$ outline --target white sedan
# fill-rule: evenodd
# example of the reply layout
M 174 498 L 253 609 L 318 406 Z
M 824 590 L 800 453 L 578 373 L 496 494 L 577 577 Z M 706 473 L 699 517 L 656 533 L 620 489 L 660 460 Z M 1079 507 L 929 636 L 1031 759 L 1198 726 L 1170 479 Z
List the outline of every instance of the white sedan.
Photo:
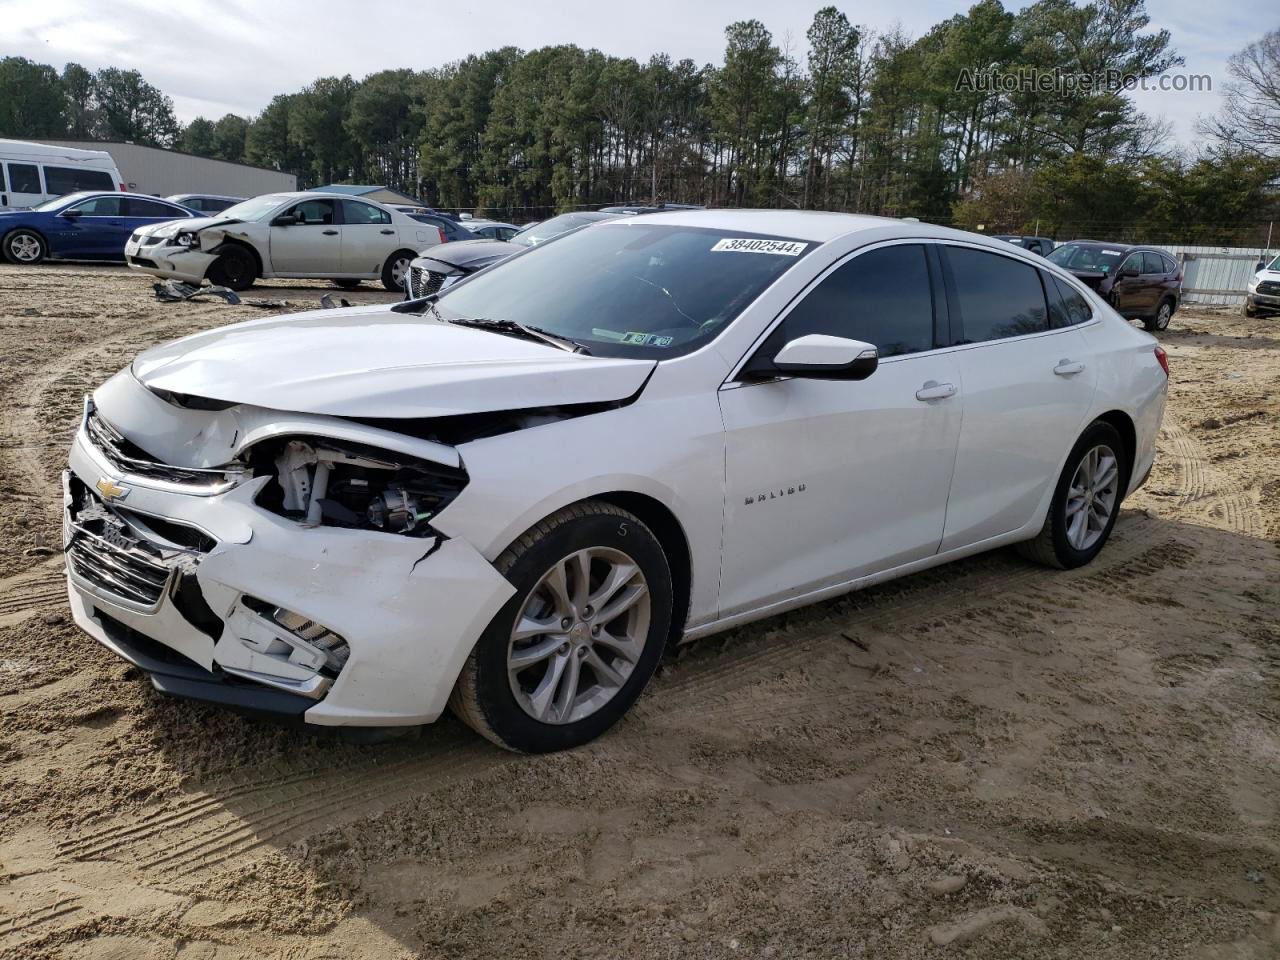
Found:
M 290 714 L 316 725 L 405 725 L 434 721 L 448 706 L 484 736 L 510 749 L 544 752 L 583 744 L 616 722 L 640 694 L 667 646 L 986 550 L 1016 543 L 1030 557 L 1061 569 L 1087 564 L 1105 545 L 1125 497 L 1149 476 L 1168 385 L 1165 352 L 1076 279 L 1042 258 L 999 241 L 919 223 L 816 213 L 692 211 L 606 221 L 526 251 L 424 300 L 253 320 L 150 349 L 88 398 L 65 478 L 65 534 L 71 610 L 83 630 L 150 674 L 154 686 L 179 695 Z
M 236 290 L 249 289 L 257 279 L 282 278 L 329 279 L 347 289 L 365 280 L 380 280 L 388 290 L 402 291 L 409 264 L 420 250 L 444 241 L 441 230 L 379 203 L 313 192 L 267 194 L 246 200 L 209 217 L 159 223 L 133 232 L 125 246 L 126 261 L 131 268 L 162 278 L 179 280 L 198 285 L 206 281 Z

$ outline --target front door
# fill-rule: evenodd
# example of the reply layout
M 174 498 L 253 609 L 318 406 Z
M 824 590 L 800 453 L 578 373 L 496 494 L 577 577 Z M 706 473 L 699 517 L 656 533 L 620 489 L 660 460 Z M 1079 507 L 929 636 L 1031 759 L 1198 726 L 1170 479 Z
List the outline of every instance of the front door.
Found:
M 876 345 L 883 358 L 877 371 L 861 382 L 793 378 L 753 383 L 729 383 L 719 393 L 726 434 L 726 487 L 720 613 L 726 617 L 933 555 L 941 541 L 961 419 L 960 381 L 952 353 L 936 351 L 933 285 L 923 244 L 893 244 L 857 254 L 830 272 L 790 311 L 760 349 L 772 355 L 787 341 L 813 332 L 865 340 Z
M 129 234 L 124 207 L 127 198 L 122 194 L 93 197 L 64 210 L 57 218 L 56 237 L 51 244 L 59 256 L 68 258 L 99 259 L 123 259 L 123 249 Z
M 285 226 L 271 225 L 269 243 L 272 271 L 277 275 L 318 276 L 341 273 L 341 231 L 336 214 L 336 200 L 329 198 L 317 198 L 302 201 L 282 213 L 297 218 L 295 223 Z

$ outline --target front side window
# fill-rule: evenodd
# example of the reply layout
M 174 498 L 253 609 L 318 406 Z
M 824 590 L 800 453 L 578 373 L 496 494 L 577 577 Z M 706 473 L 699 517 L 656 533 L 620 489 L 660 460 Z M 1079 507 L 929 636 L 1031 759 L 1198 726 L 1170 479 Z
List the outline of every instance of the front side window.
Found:
M 1120 273 L 1123 277 L 1126 271 L 1131 271 L 1140 275 L 1143 271 L 1143 255 L 1140 253 L 1135 253 L 1125 259 L 1120 268 Z
M 391 222 L 390 215 L 384 211 L 369 204 L 356 201 L 342 200 L 343 207 L 344 223 L 354 225 L 387 224 Z
M 917 244 L 885 246 L 854 257 L 823 279 L 785 318 L 778 333 L 772 334 L 766 349 L 782 347 L 786 342 L 808 334 L 822 334 L 864 341 L 876 346 L 881 358 L 930 350 L 934 347 L 934 315 L 930 277 L 924 247 Z
M 788 238 L 725 232 L 718 228 L 689 227 L 628 222 L 570 234 L 528 251 L 443 292 L 437 306 L 443 319 L 474 318 L 515 321 L 580 341 L 597 355 L 664 359 L 690 352 L 714 339 L 772 283 L 803 259 L 817 244 Z
M 1048 330 L 1046 301 L 1037 270 L 1031 265 L 992 253 L 961 247 L 945 247 L 944 252 L 949 263 L 963 334 L 961 341 L 967 343 L 990 341 Z
M 124 215 L 124 196 L 99 196 L 74 205 L 68 208 L 68 212 L 73 212 L 87 217 L 91 216 L 104 217 L 118 217 Z
M 9 163 L 8 167 L 11 190 L 15 193 L 45 193 L 41 186 L 39 171 L 36 165 L 31 164 Z
M 332 225 L 334 221 L 334 201 L 327 199 L 315 199 L 303 201 L 295 206 L 288 212 L 296 217 L 299 225 Z

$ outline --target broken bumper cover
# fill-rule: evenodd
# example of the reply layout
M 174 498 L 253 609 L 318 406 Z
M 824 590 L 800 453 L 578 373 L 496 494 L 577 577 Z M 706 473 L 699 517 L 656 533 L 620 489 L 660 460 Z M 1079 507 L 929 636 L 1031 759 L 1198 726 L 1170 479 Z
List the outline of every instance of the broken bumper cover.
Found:
M 486 626 L 514 589 L 471 545 L 459 539 L 420 539 L 379 532 L 301 525 L 255 506 L 254 498 L 267 478 L 249 480 L 220 493 L 194 493 L 122 474 L 92 445 L 82 428 L 72 447 L 70 470 L 64 477 L 64 545 L 71 610 L 77 625 L 109 649 L 151 674 L 153 684 L 164 692 L 246 708 L 295 715 L 314 725 L 389 726 L 432 722 L 443 712 L 460 668 Z M 337 667 L 263 614 L 270 610 L 291 612 L 295 620 L 345 642 L 344 659 Z M 147 559 L 174 544 L 152 531 L 197 530 L 207 550 L 168 551 L 169 559 Z M 124 529 L 93 533 L 84 518 L 105 513 Z M 116 494 L 106 504 L 96 490 Z
M 164 241 L 154 244 L 145 244 L 131 238 L 125 245 L 125 259 L 128 266 L 132 269 L 165 279 L 175 279 L 199 285 L 204 280 L 207 269 L 216 259 L 215 255 L 198 250 L 194 250 Z

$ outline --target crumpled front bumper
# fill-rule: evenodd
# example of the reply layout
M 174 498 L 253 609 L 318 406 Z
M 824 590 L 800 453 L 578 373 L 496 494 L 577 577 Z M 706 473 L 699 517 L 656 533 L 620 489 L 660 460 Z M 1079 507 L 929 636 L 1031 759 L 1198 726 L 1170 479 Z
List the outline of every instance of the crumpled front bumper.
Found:
M 192 250 L 163 240 L 159 243 L 144 245 L 131 237 L 125 246 L 125 259 L 128 267 L 165 279 L 174 279 L 198 285 L 203 282 L 207 270 L 217 256 L 200 250 Z
M 67 575 L 72 614 L 77 625 L 107 647 L 149 673 L 158 689 L 179 695 L 301 717 L 306 722 L 323 725 L 384 726 L 432 722 L 443 712 L 460 668 L 486 626 L 514 589 L 470 544 L 458 539 L 420 539 L 385 533 L 326 527 L 307 528 L 256 506 L 253 499 L 269 478 L 250 479 L 224 492 L 207 495 L 175 489 L 175 485 L 120 473 L 90 441 L 83 426 L 72 445 L 69 473 L 64 474 L 64 550 L 77 533 L 71 485 L 114 514 L 201 530 L 214 546 L 188 557 L 154 603 L 141 603 L 83 575 L 69 561 Z M 350 651 L 339 672 L 328 676 L 260 653 L 245 637 L 259 627 L 246 602 L 288 609 L 344 638 Z M 104 503 L 98 482 L 108 491 L 125 490 Z

